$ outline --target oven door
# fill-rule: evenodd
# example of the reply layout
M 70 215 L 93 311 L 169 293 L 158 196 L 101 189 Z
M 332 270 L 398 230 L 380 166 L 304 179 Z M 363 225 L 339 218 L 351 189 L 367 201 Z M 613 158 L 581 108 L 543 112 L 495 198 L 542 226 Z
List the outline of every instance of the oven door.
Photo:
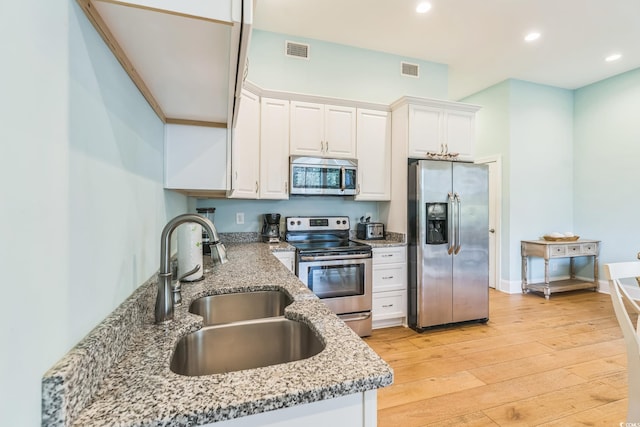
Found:
M 301 256 L 298 262 L 298 277 L 306 285 L 333 311 L 338 314 L 343 314 L 365 312 L 371 312 L 372 298 L 371 290 L 372 286 L 371 261 L 370 254 L 365 258 L 358 258 L 364 255 L 351 255 L 356 258 L 349 258 L 329 259 L 334 257 L 327 257 Z

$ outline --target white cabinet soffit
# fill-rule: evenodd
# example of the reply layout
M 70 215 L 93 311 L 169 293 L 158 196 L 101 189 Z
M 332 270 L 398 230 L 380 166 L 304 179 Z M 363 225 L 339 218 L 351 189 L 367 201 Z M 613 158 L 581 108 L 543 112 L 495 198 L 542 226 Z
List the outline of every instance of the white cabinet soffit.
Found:
M 230 45 L 233 32 L 231 2 L 146 0 L 134 2 L 118 2 L 98 0 L 79 0 L 86 13 L 93 6 L 90 18 L 100 29 L 101 34 L 149 103 L 163 121 L 170 123 L 191 122 L 214 127 L 226 127 L 228 121 L 230 93 L 229 89 L 230 73 L 236 70 L 230 70 Z

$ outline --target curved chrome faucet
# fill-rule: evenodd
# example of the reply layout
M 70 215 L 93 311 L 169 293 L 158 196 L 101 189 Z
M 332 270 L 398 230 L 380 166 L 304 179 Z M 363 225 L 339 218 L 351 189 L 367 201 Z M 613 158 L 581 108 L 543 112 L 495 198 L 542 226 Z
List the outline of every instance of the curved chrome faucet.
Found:
M 211 237 L 210 248 L 211 246 L 211 256 L 214 263 L 227 263 L 226 250 L 220 240 L 216 228 L 210 220 L 198 214 L 182 214 L 169 221 L 164 228 L 161 235 L 161 248 L 160 271 L 158 275 L 158 290 L 155 307 L 155 323 L 157 324 L 166 322 L 173 319 L 174 312 L 174 308 L 171 283 L 172 275 L 170 263 L 171 249 L 171 245 L 170 240 L 172 232 L 181 224 L 189 222 L 194 222 L 203 226 Z

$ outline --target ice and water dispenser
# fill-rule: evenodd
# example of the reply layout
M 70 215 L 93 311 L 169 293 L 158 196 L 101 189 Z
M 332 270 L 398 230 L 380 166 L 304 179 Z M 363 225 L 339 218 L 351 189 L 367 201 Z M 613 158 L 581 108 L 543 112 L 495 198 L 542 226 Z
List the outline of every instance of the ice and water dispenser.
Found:
M 426 244 L 441 244 L 448 243 L 447 203 L 426 203 L 427 211 L 426 219 L 427 223 Z

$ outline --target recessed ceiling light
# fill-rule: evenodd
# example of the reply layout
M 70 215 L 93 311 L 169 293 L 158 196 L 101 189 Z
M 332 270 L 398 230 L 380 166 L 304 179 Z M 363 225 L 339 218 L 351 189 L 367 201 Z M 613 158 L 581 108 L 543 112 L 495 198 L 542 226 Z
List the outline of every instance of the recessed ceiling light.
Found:
M 429 11 L 431 9 L 432 5 L 428 2 L 421 2 L 417 5 L 416 10 L 416 12 L 419 13 L 425 13 Z
M 534 41 L 540 38 L 541 34 L 538 32 L 532 32 L 528 34 L 527 34 L 524 39 L 525 41 L 530 42 Z
M 605 61 L 610 62 L 612 62 L 620 59 L 623 56 L 619 53 L 615 53 L 610 55 L 605 58 Z

